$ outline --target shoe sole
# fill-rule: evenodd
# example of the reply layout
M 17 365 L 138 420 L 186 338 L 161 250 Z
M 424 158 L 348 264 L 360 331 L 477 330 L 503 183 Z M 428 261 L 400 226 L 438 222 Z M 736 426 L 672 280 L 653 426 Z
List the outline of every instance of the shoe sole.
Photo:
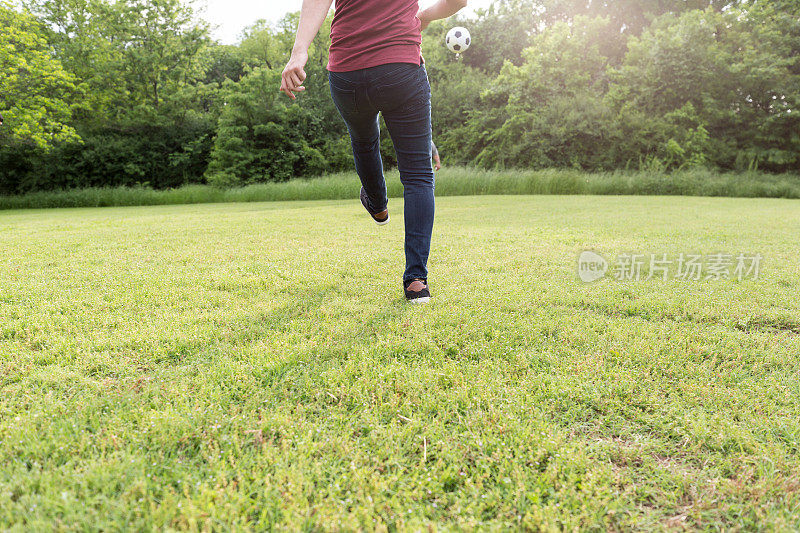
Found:
M 387 220 L 381 221 L 376 220 L 373 216 L 373 219 L 377 225 L 381 226 L 384 225 L 388 224 L 390 220 L 390 218 L 388 215 L 386 219 Z
M 406 300 L 411 304 L 424 304 L 429 302 L 431 298 L 429 297 L 422 297 L 418 298 Z

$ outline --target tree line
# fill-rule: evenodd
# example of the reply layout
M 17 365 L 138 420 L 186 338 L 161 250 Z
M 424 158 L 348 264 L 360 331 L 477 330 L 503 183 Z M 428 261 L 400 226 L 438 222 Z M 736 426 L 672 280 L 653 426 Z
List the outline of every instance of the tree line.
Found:
M 434 135 L 446 163 L 493 168 L 573 168 L 589 170 L 639 169 L 664 171 L 694 167 L 728 170 L 799 171 L 800 167 L 800 7 L 794 0 L 618 0 L 614 2 L 586 2 L 582 0 L 500 0 L 471 17 L 435 23 L 423 34 L 423 48 L 432 88 Z M 296 12 L 273 24 L 260 20 L 244 31 L 237 45 L 223 45 L 211 39 L 209 26 L 190 5 L 177 0 L 23 0 L 18 6 L 0 2 L 0 151 L 0 192 L 10 194 L 41 190 L 120 185 L 168 188 L 190 183 L 207 183 L 228 187 L 352 169 L 347 132 L 328 95 L 326 69 L 330 16 L 309 52 L 307 90 L 294 102 L 278 93 L 280 73 L 289 56 L 299 16 Z M 469 27 L 474 40 L 471 49 L 457 58 L 443 47 L 445 32 L 455 24 Z M 387 167 L 395 162 L 390 140 L 384 135 L 382 146 Z

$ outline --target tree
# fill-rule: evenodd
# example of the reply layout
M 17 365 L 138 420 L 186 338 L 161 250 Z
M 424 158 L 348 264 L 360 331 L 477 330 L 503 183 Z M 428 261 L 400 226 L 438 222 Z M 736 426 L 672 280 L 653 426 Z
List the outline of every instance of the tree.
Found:
M 635 35 L 639 35 L 655 18 L 667 14 L 679 15 L 684 12 L 710 9 L 719 12 L 736 6 L 748 0 L 561 0 L 540 0 L 545 19 L 548 25 L 558 21 L 569 21 L 578 16 L 593 17 L 604 17 L 610 19 L 610 30 L 615 32 Z
M 506 61 L 516 65 L 522 62 L 522 51 L 531 44 L 531 39 L 544 28 L 542 16 L 544 10 L 537 0 L 500 0 L 491 4 L 488 9 L 478 10 L 474 20 L 462 22 L 469 27 L 476 46 L 463 56 L 463 60 L 466 65 L 494 74 L 498 73 Z
M 165 95 L 201 78 L 207 65 L 202 64 L 203 55 L 200 53 L 209 42 L 207 24 L 197 20 L 191 7 L 176 0 L 117 0 L 112 11 L 113 23 L 120 40 L 115 43 L 121 52 L 119 70 L 123 73 L 128 92 L 134 101 L 158 109 Z
M 41 148 L 47 148 L 58 142 L 78 139 L 75 130 L 68 125 L 70 114 L 69 100 L 75 90 L 74 79 L 53 56 L 53 52 L 47 42 L 42 25 L 31 15 L 19 12 L 6 3 L 0 3 L 0 25 L 4 29 L 0 34 L 0 110 L 4 117 L 4 124 L 0 129 L 0 144 L 17 143 L 29 143 Z
M 650 152 L 683 165 L 681 154 L 696 161 L 704 160 L 722 168 L 750 168 L 758 166 L 777 171 L 800 168 L 800 117 L 796 111 L 800 102 L 800 77 L 797 73 L 799 22 L 779 13 L 757 9 L 746 11 L 732 9 L 720 14 L 710 9 L 660 17 L 639 37 L 631 38 L 624 65 L 612 75 L 614 82 L 608 97 L 620 111 L 623 125 L 640 124 L 645 117 L 653 126 Z M 634 129 L 627 131 L 626 137 L 642 134 Z M 696 151 L 701 149 L 705 152 L 702 158 Z
M 50 29 L 49 38 L 66 68 L 76 76 L 81 90 L 82 100 L 76 102 L 77 120 L 94 124 L 117 119 L 122 115 L 136 115 L 150 112 L 142 107 L 158 109 L 166 96 L 202 78 L 212 58 L 203 53 L 209 43 L 208 24 L 197 19 L 191 5 L 177 0 L 116 0 L 112 2 L 101 0 L 23 0 L 27 8 L 38 15 Z
M 109 37 L 109 4 L 100 0 L 21 0 L 25 9 L 34 14 L 43 22 L 48 40 L 65 69 L 74 76 L 77 89 L 71 102 L 74 120 L 99 121 L 112 114 L 115 103 L 126 97 L 125 93 L 119 86 L 119 73 L 114 71 L 113 66 L 120 64 L 119 52 Z
M 264 20 L 260 20 L 244 30 L 242 40 L 238 48 L 245 62 L 254 67 L 265 67 L 271 70 L 282 69 L 289 57 L 294 37 L 293 32 L 282 24 L 280 29 Z
M 291 102 L 279 93 L 280 71 L 256 67 L 238 83 L 225 82 L 225 106 L 219 121 L 217 133 L 207 173 L 208 182 L 220 186 L 242 185 L 259 182 L 282 181 L 301 176 L 317 175 L 327 171 L 340 171 L 349 161 L 338 122 L 332 124 L 323 117 L 310 111 L 297 102 Z
M 609 58 L 603 53 L 619 35 L 609 31 L 609 19 L 592 19 L 578 17 L 570 23 L 558 22 L 534 38 L 530 47 L 523 50 L 521 66 L 506 63 L 498 77 L 484 93 L 480 110 L 472 113 L 465 127 L 453 134 L 473 141 L 472 153 L 475 162 L 486 167 L 507 166 L 540 168 L 554 166 L 565 167 L 606 168 L 612 165 L 609 148 L 615 139 L 609 125 L 610 111 L 602 100 L 608 85 L 607 72 Z

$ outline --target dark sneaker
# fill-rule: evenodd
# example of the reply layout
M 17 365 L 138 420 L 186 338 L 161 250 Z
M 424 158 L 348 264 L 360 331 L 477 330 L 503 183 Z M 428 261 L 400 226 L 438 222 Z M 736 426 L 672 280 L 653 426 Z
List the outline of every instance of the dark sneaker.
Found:
M 405 297 L 409 303 L 428 303 L 431 297 L 426 280 L 420 279 L 415 279 L 413 280 L 405 281 L 404 284 Z
M 383 225 L 387 224 L 390 220 L 388 209 L 384 209 L 384 210 L 377 213 L 374 213 L 370 211 L 367 194 L 362 186 L 360 192 L 360 196 L 361 202 L 364 207 L 378 225 Z

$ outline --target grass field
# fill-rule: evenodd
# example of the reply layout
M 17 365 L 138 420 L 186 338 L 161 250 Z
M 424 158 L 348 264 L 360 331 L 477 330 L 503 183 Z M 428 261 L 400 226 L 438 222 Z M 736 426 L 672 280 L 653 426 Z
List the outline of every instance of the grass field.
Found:
M 393 222 L 385 228 L 372 225 L 355 200 L 0 212 L 0 530 L 316 530 L 501 530 L 800 529 L 800 203 L 795 200 L 605 196 L 482 196 L 439 198 L 430 274 L 433 302 L 414 308 L 402 301 L 402 202 L 392 200 Z M 612 258 L 620 253 L 761 253 L 764 257 L 760 279 L 581 283 L 576 276 L 576 256 L 587 247 Z

